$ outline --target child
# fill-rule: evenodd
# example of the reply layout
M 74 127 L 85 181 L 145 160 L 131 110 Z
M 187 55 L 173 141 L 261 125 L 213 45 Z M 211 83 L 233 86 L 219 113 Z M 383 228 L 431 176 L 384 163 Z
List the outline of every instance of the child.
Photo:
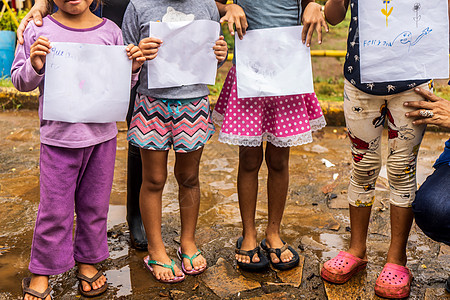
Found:
M 140 195 L 140 209 L 148 241 L 148 255 L 144 260 L 145 264 L 158 281 L 172 283 L 184 280 L 185 274 L 194 275 L 203 272 L 206 268 L 206 261 L 197 248 L 195 242 L 195 229 L 198 215 L 200 198 L 199 181 L 199 164 L 204 146 L 214 132 L 214 127 L 211 121 L 208 97 L 209 91 L 206 85 L 199 84 L 160 89 L 148 89 L 147 72 L 147 65 L 144 65 L 141 73 L 132 120 L 128 134 L 128 141 L 141 148 L 143 179 Z M 171 0 L 131 0 L 123 19 L 123 32 L 125 41 L 139 44 L 139 46 L 148 60 L 157 58 L 158 48 L 164 41 L 149 36 L 149 21 L 188 21 L 205 19 L 219 21 L 219 15 L 214 0 L 185 1 Z M 161 220 L 162 194 L 167 176 L 167 161 L 168 151 L 172 146 L 174 150 L 176 159 L 174 171 L 179 187 L 179 197 L 181 220 L 181 246 L 177 252 L 181 262 L 183 273 L 167 255 L 161 234 Z M 227 45 L 221 36 L 213 48 L 218 62 L 224 61 L 227 53 Z
M 50 42 L 74 42 L 107 45 L 123 45 L 121 30 L 109 20 L 99 18 L 89 11 L 89 6 L 94 0 L 71 1 L 53 0 L 59 8 L 57 12 L 44 18 L 41 28 L 32 23 L 24 31 L 24 44 L 18 46 L 12 69 L 12 80 L 17 89 L 25 92 L 40 87 L 39 110 L 41 140 L 40 161 L 40 202 L 33 240 L 29 268 L 33 276 L 23 279 L 24 299 L 50 299 L 49 275 L 56 275 L 71 269 L 76 261 L 78 266 L 79 290 L 83 296 L 96 296 L 107 290 L 106 277 L 92 265 L 109 257 L 106 231 L 107 227 L 107 215 L 115 160 L 117 128 L 115 123 L 71 123 L 43 120 L 42 107 L 46 56 L 50 51 Z M 131 44 L 126 47 L 126 55 L 132 60 L 133 82 L 137 81 L 138 71 L 145 60 L 142 53 L 138 47 Z M 72 242 L 73 214 L 74 208 L 77 215 L 75 239 Z
M 230 144 L 239 145 L 239 164 L 237 185 L 239 202 L 243 226 L 243 236 L 238 239 L 235 252 L 238 266 L 245 270 L 260 271 L 267 267 L 269 263 L 268 259 L 260 254 L 260 248 L 257 244 L 257 232 L 255 226 L 255 215 L 258 185 L 258 173 L 264 157 L 268 168 L 268 224 L 265 237 L 260 244 L 267 253 L 273 267 L 282 270 L 291 269 L 299 263 L 299 254 L 280 238 L 280 225 L 284 210 L 288 188 L 289 174 L 289 153 L 290 147 L 312 142 L 312 132 L 325 126 L 325 120 L 315 94 L 253 98 L 238 98 L 236 93 L 237 87 L 235 68 L 233 66 L 227 77 L 214 111 L 214 120 L 222 124 L 219 141 Z M 242 7 L 247 17 L 249 30 L 274 27 L 299 25 L 302 12 L 305 26 L 303 40 L 308 32 L 307 46 L 309 44 L 313 29 L 321 30 L 321 25 L 326 26 L 318 4 L 302 1 L 287 0 L 279 1 L 262 1 L 240 0 L 234 2 Z M 235 4 L 223 5 L 221 11 L 227 13 L 223 19 L 229 20 L 239 20 L 240 25 L 246 24 Z M 249 122 L 245 111 L 253 110 L 253 118 Z M 237 30 L 240 37 L 246 28 L 240 26 Z M 266 151 L 263 150 L 262 141 L 267 141 Z M 233 10 L 236 16 L 229 14 Z M 225 4 L 226 0 L 220 1 Z M 310 23 L 311 18 L 315 21 Z
M 358 0 L 329 0 L 324 8 L 327 21 L 334 25 L 340 23 L 345 17 L 349 3 L 352 15 L 348 39 L 348 51 L 344 69 L 345 82 L 344 91 L 344 109 L 353 159 L 353 164 L 348 191 L 348 198 L 350 205 L 351 241 L 347 252 L 341 251 L 338 256 L 326 262 L 322 268 L 321 275 L 326 280 L 335 283 L 344 283 L 359 271 L 365 269 L 367 261 L 366 241 L 370 215 L 374 199 L 375 183 L 381 167 L 380 140 L 384 123 L 388 122 L 389 152 L 387 160 L 387 170 L 390 188 L 391 232 L 391 241 L 386 264 L 375 284 L 376 295 L 387 298 L 403 298 L 409 295 L 412 275 L 407 266 L 406 245 L 413 218 L 411 204 L 415 198 L 416 184 L 416 168 L 417 156 L 425 129 L 424 125 L 415 126 L 404 114 L 412 109 L 403 106 L 403 102 L 422 101 L 423 97 L 414 92 L 413 88 L 417 86 L 432 91 L 432 83 L 428 80 L 418 80 L 362 84 L 360 78 L 358 20 Z

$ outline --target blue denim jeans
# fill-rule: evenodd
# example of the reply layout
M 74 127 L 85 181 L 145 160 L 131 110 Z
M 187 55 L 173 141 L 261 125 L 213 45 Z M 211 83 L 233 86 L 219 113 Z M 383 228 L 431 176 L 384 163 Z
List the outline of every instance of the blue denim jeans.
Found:
M 421 228 L 423 232 L 433 240 L 450 245 L 450 167 L 447 163 L 438 167 L 433 174 L 429 176 L 417 192 L 415 200 L 412 204 L 413 212 L 414 210 L 416 224 Z

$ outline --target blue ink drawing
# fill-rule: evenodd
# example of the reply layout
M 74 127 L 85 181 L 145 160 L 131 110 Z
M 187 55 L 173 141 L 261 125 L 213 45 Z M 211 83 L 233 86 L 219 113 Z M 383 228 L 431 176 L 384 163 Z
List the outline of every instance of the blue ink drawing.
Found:
M 377 39 L 373 40 L 364 40 L 363 42 L 363 46 L 365 47 L 372 46 L 389 47 L 393 47 L 395 43 L 395 42 L 399 41 L 402 45 L 408 45 L 408 50 L 409 52 L 410 48 L 414 46 L 420 42 L 425 36 L 429 35 L 432 31 L 433 30 L 429 27 L 428 27 L 423 30 L 419 36 L 413 40 L 413 35 L 411 31 L 404 31 L 402 32 L 391 41 Z

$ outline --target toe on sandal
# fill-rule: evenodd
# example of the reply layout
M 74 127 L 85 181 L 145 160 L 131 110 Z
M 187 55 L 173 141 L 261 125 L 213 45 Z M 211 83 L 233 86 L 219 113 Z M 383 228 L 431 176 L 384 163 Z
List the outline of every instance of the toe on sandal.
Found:
M 271 263 L 273 267 L 279 270 L 287 270 L 291 269 L 295 267 L 299 264 L 299 260 L 300 260 L 298 253 L 290 246 L 285 242 L 283 240 L 283 246 L 280 248 L 269 248 L 266 243 L 266 239 L 261 240 L 261 248 L 267 252 L 267 256 Z M 286 262 L 282 262 L 281 258 L 281 254 L 286 251 L 287 250 L 288 250 L 293 254 L 293 258 L 290 261 Z M 279 259 L 281 261 L 277 263 L 271 262 L 273 261 L 269 258 L 271 253 L 275 254 Z
M 29 287 L 31 282 L 31 277 L 25 277 L 27 278 L 23 278 L 22 282 L 23 298 L 24 298 L 26 294 L 28 294 L 32 296 L 40 299 L 45 300 L 47 296 L 51 293 L 52 289 L 49 285 L 45 291 L 41 293 L 36 291 L 37 290 L 32 289 Z
M 399 299 L 408 297 L 410 293 L 410 288 L 411 282 L 413 277 L 411 271 L 407 267 L 391 263 L 386 263 L 375 284 L 375 292 L 378 296 L 391 299 Z
M 267 258 L 263 255 L 261 255 L 260 247 L 258 246 L 253 249 L 248 251 L 244 250 L 241 250 L 243 239 L 243 237 L 241 237 L 236 241 L 236 246 L 235 253 L 241 255 L 249 256 L 250 258 L 250 263 L 246 263 L 237 261 L 237 265 L 242 269 L 246 271 L 253 272 L 257 272 L 262 271 L 268 268 L 269 264 L 269 262 Z M 257 254 L 260 260 L 259 262 L 253 262 L 252 260 L 255 254 Z
M 197 270 L 194 269 L 193 264 L 193 260 L 200 255 L 201 255 L 201 251 L 199 250 L 191 257 L 181 252 L 181 247 L 178 248 L 177 255 L 178 257 L 181 261 L 182 272 L 188 275 L 197 275 L 203 273 L 206 269 L 207 268 L 206 266 Z M 184 258 L 188 259 L 192 268 L 189 272 L 189 270 L 186 270 L 183 260 Z
M 108 283 L 106 282 L 99 288 L 98 289 L 94 289 L 92 284 L 97 280 L 103 275 L 104 275 L 102 271 L 100 269 L 94 276 L 90 278 L 82 274 L 79 273 L 75 276 L 79 279 L 78 289 L 81 295 L 85 297 L 94 297 L 99 295 L 103 293 L 107 290 L 108 286 Z M 86 282 L 90 285 L 91 289 L 90 291 L 84 291 L 83 288 L 82 281 Z
M 327 281 L 333 283 L 338 284 L 342 284 L 346 282 L 351 278 L 357 273 L 365 268 L 367 264 L 367 260 L 362 259 L 344 251 L 340 251 L 338 255 L 332 259 L 325 262 L 321 270 L 321 277 Z
M 175 261 L 171 259 L 171 263 L 170 265 L 159 262 L 154 260 L 150 260 L 150 256 L 146 256 L 144 259 L 144 263 L 147 268 L 155 278 L 156 280 L 162 283 L 176 283 L 181 282 L 185 279 L 185 275 L 184 272 L 182 276 L 176 276 L 174 267 L 175 265 Z M 158 280 L 155 275 L 152 265 L 157 265 L 165 268 L 170 269 L 175 277 L 172 279 L 166 280 L 160 279 Z

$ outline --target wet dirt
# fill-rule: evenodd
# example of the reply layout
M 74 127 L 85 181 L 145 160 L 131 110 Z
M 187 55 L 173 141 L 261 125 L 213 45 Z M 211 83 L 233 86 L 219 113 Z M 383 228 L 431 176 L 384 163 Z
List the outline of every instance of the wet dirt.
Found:
M 313 143 L 291 149 L 290 168 L 291 172 L 289 193 L 282 226 L 282 237 L 304 257 L 304 264 L 297 274 L 302 277 L 300 286 L 288 285 L 284 277 L 273 270 L 258 274 L 247 273 L 236 269 L 234 258 L 234 245 L 241 232 L 239 211 L 236 190 L 236 180 L 238 160 L 237 147 L 218 143 L 216 134 L 205 148 L 201 166 L 201 205 L 198 223 L 197 240 L 210 266 L 225 283 L 225 293 L 217 291 L 208 276 L 189 277 L 182 284 L 166 285 L 156 282 L 141 262 L 146 253 L 130 249 L 128 229 L 125 220 L 127 144 L 125 140 L 126 126 L 120 123 L 115 174 L 108 223 L 108 238 L 111 257 L 102 264 L 111 287 L 101 299 L 221 299 L 327 299 L 373 299 L 373 288 L 376 277 L 384 265 L 389 242 L 389 209 L 385 200 L 388 196 L 386 173 L 382 171 L 376 187 L 377 200 L 374 206 L 368 242 L 369 266 L 354 281 L 342 286 L 325 285 L 319 276 L 320 264 L 345 249 L 349 241 L 349 220 L 346 193 L 351 162 L 345 128 L 327 128 L 315 134 Z M 21 279 L 30 274 L 27 269 L 34 223 L 39 202 L 39 122 L 35 111 L 0 112 L 0 225 L 0 299 L 21 299 Z M 443 284 L 450 272 L 450 250 L 428 238 L 414 225 L 408 245 L 408 265 L 415 276 L 410 299 L 434 299 L 432 295 L 449 295 L 442 291 Z M 173 176 L 174 156 L 171 152 L 169 162 L 169 176 L 163 196 L 163 235 L 169 255 L 175 259 L 179 238 L 179 210 L 176 181 Z M 432 172 L 431 166 L 442 150 L 449 133 L 427 132 L 419 156 L 418 176 L 419 184 Z M 54 299 L 79 299 L 74 269 L 65 273 L 51 278 Z M 259 238 L 263 237 L 267 221 L 267 200 L 265 184 L 267 169 L 263 166 L 261 170 L 256 221 Z M 328 168 L 324 159 L 335 165 Z

